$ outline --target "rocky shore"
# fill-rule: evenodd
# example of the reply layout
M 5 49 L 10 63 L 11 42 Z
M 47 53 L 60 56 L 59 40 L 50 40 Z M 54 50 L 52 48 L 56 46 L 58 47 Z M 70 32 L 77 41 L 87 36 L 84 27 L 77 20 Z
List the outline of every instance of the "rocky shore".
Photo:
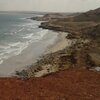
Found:
M 99 21 L 100 15 L 100 8 L 92 11 L 91 11 L 75 16 L 66 17 L 60 14 L 50 15 L 49 14 L 39 18 L 38 16 L 37 20 L 45 21 L 47 22 L 42 22 L 40 26 L 39 27 L 41 28 L 48 29 L 60 32 L 68 32 L 69 34 L 65 36 L 66 41 L 67 39 L 71 41 L 71 42 L 70 46 L 68 46 L 60 50 L 55 51 L 57 52 L 50 53 L 45 55 L 33 65 L 32 65 L 26 70 L 24 70 L 20 72 L 16 72 L 17 75 L 21 77 L 27 78 L 32 77 L 39 77 L 47 75 L 54 72 L 71 68 L 79 68 L 91 70 L 95 70 L 97 66 L 99 69 L 100 63 L 100 25 Z M 88 16 L 90 20 L 87 20 L 87 17 L 83 15 L 87 15 Z M 35 19 L 36 21 L 36 17 L 31 19 Z M 76 21 L 76 18 L 79 18 L 79 20 L 77 19 Z M 98 17 L 98 21 L 97 23 L 97 19 Z M 57 16 L 59 17 L 54 17 Z

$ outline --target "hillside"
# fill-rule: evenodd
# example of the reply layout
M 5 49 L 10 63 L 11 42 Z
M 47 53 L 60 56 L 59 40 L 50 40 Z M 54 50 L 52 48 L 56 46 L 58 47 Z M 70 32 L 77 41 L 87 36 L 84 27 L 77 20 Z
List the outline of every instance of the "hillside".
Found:
M 51 74 L 51 75 L 39 78 L 31 78 L 27 80 L 22 80 L 14 78 L 4 78 L 0 79 L 0 100 L 99 100 L 100 98 L 100 73 L 89 71 L 82 69 L 83 70 L 77 69 L 69 69 L 71 70 L 62 71 L 57 73 Z
M 100 8 L 97 8 L 99 9 L 89 11 L 85 13 L 81 14 L 80 15 L 73 18 L 73 21 L 96 21 L 96 22 L 100 21 Z

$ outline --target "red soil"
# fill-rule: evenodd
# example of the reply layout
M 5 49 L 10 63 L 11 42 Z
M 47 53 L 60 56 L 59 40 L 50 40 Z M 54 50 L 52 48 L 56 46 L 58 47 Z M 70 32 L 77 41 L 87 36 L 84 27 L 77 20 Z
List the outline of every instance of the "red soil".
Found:
M 86 70 L 79 70 L 71 69 L 69 70 L 63 71 L 49 75 L 45 77 L 37 78 L 32 78 L 28 80 L 22 80 L 15 78 L 0 78 L 0 100 L 100 100 L 100 73 L 98 72 L 94 72 Z

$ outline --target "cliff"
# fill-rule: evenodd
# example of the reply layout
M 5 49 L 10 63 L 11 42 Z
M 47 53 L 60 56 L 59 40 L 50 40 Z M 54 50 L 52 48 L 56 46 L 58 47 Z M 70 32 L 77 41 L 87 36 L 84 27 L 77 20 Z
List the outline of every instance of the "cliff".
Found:
M 42 21 L 48 21 L 52 19 L 52 20 L 58 18 L 60 18 L 65 17 L 61 14 L 57 13 L 49 13 L 51 14 L 47 14 L 42 17 L 34 17 L 30 18 L 33 20 Z

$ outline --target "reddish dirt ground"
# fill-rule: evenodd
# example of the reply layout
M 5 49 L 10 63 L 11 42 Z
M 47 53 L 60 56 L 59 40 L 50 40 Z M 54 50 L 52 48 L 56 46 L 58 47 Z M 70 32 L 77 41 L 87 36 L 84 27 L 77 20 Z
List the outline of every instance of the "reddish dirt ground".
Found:
M 85 70 L 79 70 L 72 69 L 64 71 L 63 71 L 52 74 L 44 77 L 38 78 L 32 78 L 28 80 L 22 80 L 15 78 L 0 78 L 0 100 L 100 100 L 100 73 L 98 72 L 89 71 L 84 69 Z

